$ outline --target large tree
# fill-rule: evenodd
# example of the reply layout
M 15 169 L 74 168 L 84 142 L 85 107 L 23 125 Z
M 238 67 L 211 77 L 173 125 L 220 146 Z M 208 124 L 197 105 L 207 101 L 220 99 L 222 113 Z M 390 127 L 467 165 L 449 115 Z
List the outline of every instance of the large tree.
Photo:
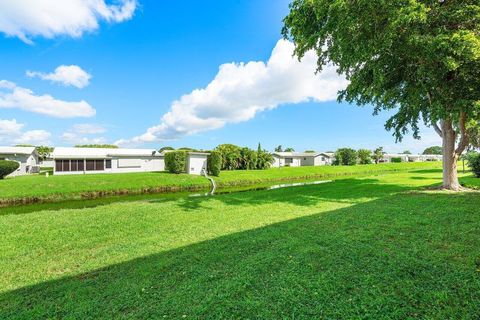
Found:
M 479 0 L 325 0 L 294 0 L 290 7 L 290 14 L 284 19 L 283 35 L 293 40 L 296 46 L 295 53 L 300 59 L 309 50 L 315 50 L 318 56 L 318 72 L 326 64 L 330 62 L 337 66 L 337 71 L 345 76 L 350 82 L 346 89 L 339 93 L 339 99 L 363 105 L 372 103 L 375 115 L 382 110 L 395 110 L 394 115 L 386 122 L 386 128 L 393 131 L 398 141 L 411 130 L 415 139 L 420 137 L 419 126 L 421 122 L 433 127 L 443 141 L 443 188 L 454 190 L 462 189 L 458 181 L 456 164 L 459 156 L 469 144 L 469 134 L 465 124 L 479 119 L 480 101 L 480 7 Z

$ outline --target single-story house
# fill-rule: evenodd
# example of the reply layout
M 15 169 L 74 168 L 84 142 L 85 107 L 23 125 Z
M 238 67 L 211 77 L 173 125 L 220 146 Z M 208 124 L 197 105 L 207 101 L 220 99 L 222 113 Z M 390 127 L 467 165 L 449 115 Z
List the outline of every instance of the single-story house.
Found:
M 39 157 L 35 147 L 0 147 L 0 160 L 6 160 L 15 161 L 20 164 L 19 168 L 8 176 L 16 176 L 39 172 L 39 167 L 38 165 Z
M 436 161 L 441 161 L 443 160 L 443 156 L 441 155 L 425 155 L 421 154 L 423 155 L 408 155 L 409 161 L 410 162 L 417 162 Z
M 392 158 L 400 158 L 402 162 L 416 162 L 437 161 L 442 161 L 442 155 L 430 155 L 408 154 L 383 154 L 383 159 L 379 161 L 385 163 L 391 162 Z
M 314 166 L 329 165 L 332 163 L 333 157 L 326 153 L 313 153 L 291 152 L 274 152 L 272 155 L 274 160 L 272 166 L 273 167 L 278 167 L 289 166 L 293 167 L 302 166 Z
M 400 158 L 401 160 L 401 162 L 409 162 L 409 156 L 411 155 L 405 154 L 391 154 L 385 153 L 384 155 L 383 153 L 383 158 L 378 162 L 383 163 L 388 163 L 392 162 L 392 159 L 395 158 Z
M 161 171 L 165 171 L 164 154 L 152 149 L 141 149 L 87 148 L 56 147 L 50 156 L 55 162 L 54 169 L 54 174 L 79 174 L 102 173 L 148 172 Z

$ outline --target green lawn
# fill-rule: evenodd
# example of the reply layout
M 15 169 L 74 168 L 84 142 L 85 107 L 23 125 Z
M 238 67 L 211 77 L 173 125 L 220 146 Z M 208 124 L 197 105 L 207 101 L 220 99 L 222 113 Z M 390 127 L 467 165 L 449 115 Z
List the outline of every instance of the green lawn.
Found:
M 344 179 L 325 184 L 264 191 L 245 192 L 219 196 L 109 203 L 86 209 L 47 209 L 19 214 L 4 213 L 0 218 L 0 319 L 62 318 L 81 319 L 105 318 L 170 319 L 187 318 L 336 319 L 402 319 L 413 318 L 436 319 L 478 319 L 480 315 L 480 194 L 476 192 L 457 193 L 422 191 L 424 187 L 436 185 L 442 180 L 440 170 L 421 170 L 414 172 L 399 172 L 368 177 Z M 468 184 L 480 186 L 480 180 L 467 177 Z
M 93 197 L 101 195 L 143 192 L 156 192 L 186 190 L 209 188 L 210 184 L 204 177 L 184 174 L 176 175 L 163 172 L 149 172 L 145 173 L 100 174 L 78 175 L 56 175 L 47 177 L 40 175 L 25 176 L 0 180 L 0 199 L 13 199 L 32 198 L 52 200 L 56 200 L 73 199 L 83 197 Z
M 129 173 L 127 174 L 62 175 L 46 177 L 41 175 L 20 177 L 0 180 L 0 203 L 2 202 L 42 200 L 53 201 L 69 199 L 90 198 L 102 195 L 108 195 L 130 193 L 153 193 L 210 188 L 210 183 L 203 177 L 182 174 L 178 175 L 166 173 Z M 441 163 L 424 162 L 426 163 L 419 163 L 381 164 L 377 165 L 337 166 L 302 167 L 292 168 L 275 168 L 267 170 L 232 171 L 224 171 L 216 180 L 220 186 L 236 186 L 281 181 L 318 179 L 395 171 L 404 171 L 418 169 L 439 168 Z

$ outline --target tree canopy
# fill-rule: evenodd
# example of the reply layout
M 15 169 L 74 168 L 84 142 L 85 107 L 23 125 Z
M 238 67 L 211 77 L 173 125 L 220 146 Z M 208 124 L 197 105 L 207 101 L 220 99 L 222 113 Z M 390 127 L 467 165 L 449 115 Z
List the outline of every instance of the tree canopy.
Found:
M 424 155 L 429 155 L 427 154 L 434 155 L 441 155 L 443 151 L 441 146 L 434 146 L 426 148 L 423 152 Z
M 295 54 L 301 59 L 308 50 L 314 50 L 318 56 L 318 72 L 327 64 L 332 62 L 349 81 L 347 88 L 339 93 L 339 99 L 361 105 L 370 104 L 374 106 L 374 115 L 385 109 L 396 111 L 386 123 L 386 128 L 393 131 L 397 140 L 401 140 L 403 136 L 411 131 L 415 138 L 420 138 L 420 123 L 433 126 L 448 148 L 444 148 L 444 188 L 460 189 L 456 173 L 456 160 L 470 142 L 466 126 L 471 120 L 478 120 L 480 112 L 480 35 L 479 31 L 480 7 L 478 0 L 451 1 L 441 0 L 294 0 L 290 7 L 290 12 L 284 20 L 283 35 L 295 42 Z

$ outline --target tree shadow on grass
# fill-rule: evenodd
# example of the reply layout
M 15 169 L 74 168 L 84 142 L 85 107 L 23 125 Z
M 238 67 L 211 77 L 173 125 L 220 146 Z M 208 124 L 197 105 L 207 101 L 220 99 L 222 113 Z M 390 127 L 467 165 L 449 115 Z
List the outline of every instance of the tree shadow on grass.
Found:
M 442 173 L 443 170 L 440 168 L 438 169 L 429 169 L 415 170 L 410 171 L 413 173 Z
M 249 204 L 286 203 L 303 206 L 314 206 L 326 201 L 333 201 L 343 203 L 355 203 L 369 199 L 375 199 L 390 196 L 396 193 L 415 190 L 420 188 L 405 185 L 380 183 L 378 179 L 342 179 L 319 185 L 309 185 L 292 187 L 269 190 L 262 190 L 254 192 L 242 192 L 210 197 L 188 197 L 184 198 L 179 201 L 179 206 L 185 209 L 192 210 L 199 209 L 213 199 L 220 201 L 225 204 L 233 206 L 239 206 Z
M 480 254 L 478 207 L 480 200 L 477 194 L 461 194 L 455 195 L 419 193 L 388 196 L 342 209 L 274 224 L 265 227 L 224 236 L 211 240 L 109 266 L 78 275 L 42 283 L 0 294 L 0 318 L 17 319 L 50 318 L 113 318 L 199 318 L 203 319 L 222 318 L 398 318 L 467 318 L 477 319 L 480 315 L 480 278 L 478 273 Z M 241 200 L 230 199 L 225 201 L 253 200 L 249 194 Z M 324 198 L 336 197 L 327 193 Z
M 169 202 L 178 202 L 180 207 L 190 210 L 195 210 L 214 199 L 233 206 L 247 204 L 262 204 L 276 202 L 282 202 L 305 206 L 316 205 L 322 201 L 332 201 L 350 203 L 365 198 L 376 198 L 390 195 L 399 192 L 412 190 L 412 187 L 392 184 L 379 184 L 377 179 L 354 178 L 336 180 L 320 185 L 307 185 L 268 190 L 268 185 L 250 187 L 243 190 L 236 188 L 225 188 L 218 190 L 219 194 L 211 196 L 204 193 L 194 197 L 192 192 L 119 196 L 94 199 L 74 200 L 52 203 L 44 203 L 0 208 L 0 215 L 23 214 L 45 210 L 54 211 L 69 209 L 82 209 L 108 205 L 113 203 L 124 202 L 144 201 L 152 203 Z

